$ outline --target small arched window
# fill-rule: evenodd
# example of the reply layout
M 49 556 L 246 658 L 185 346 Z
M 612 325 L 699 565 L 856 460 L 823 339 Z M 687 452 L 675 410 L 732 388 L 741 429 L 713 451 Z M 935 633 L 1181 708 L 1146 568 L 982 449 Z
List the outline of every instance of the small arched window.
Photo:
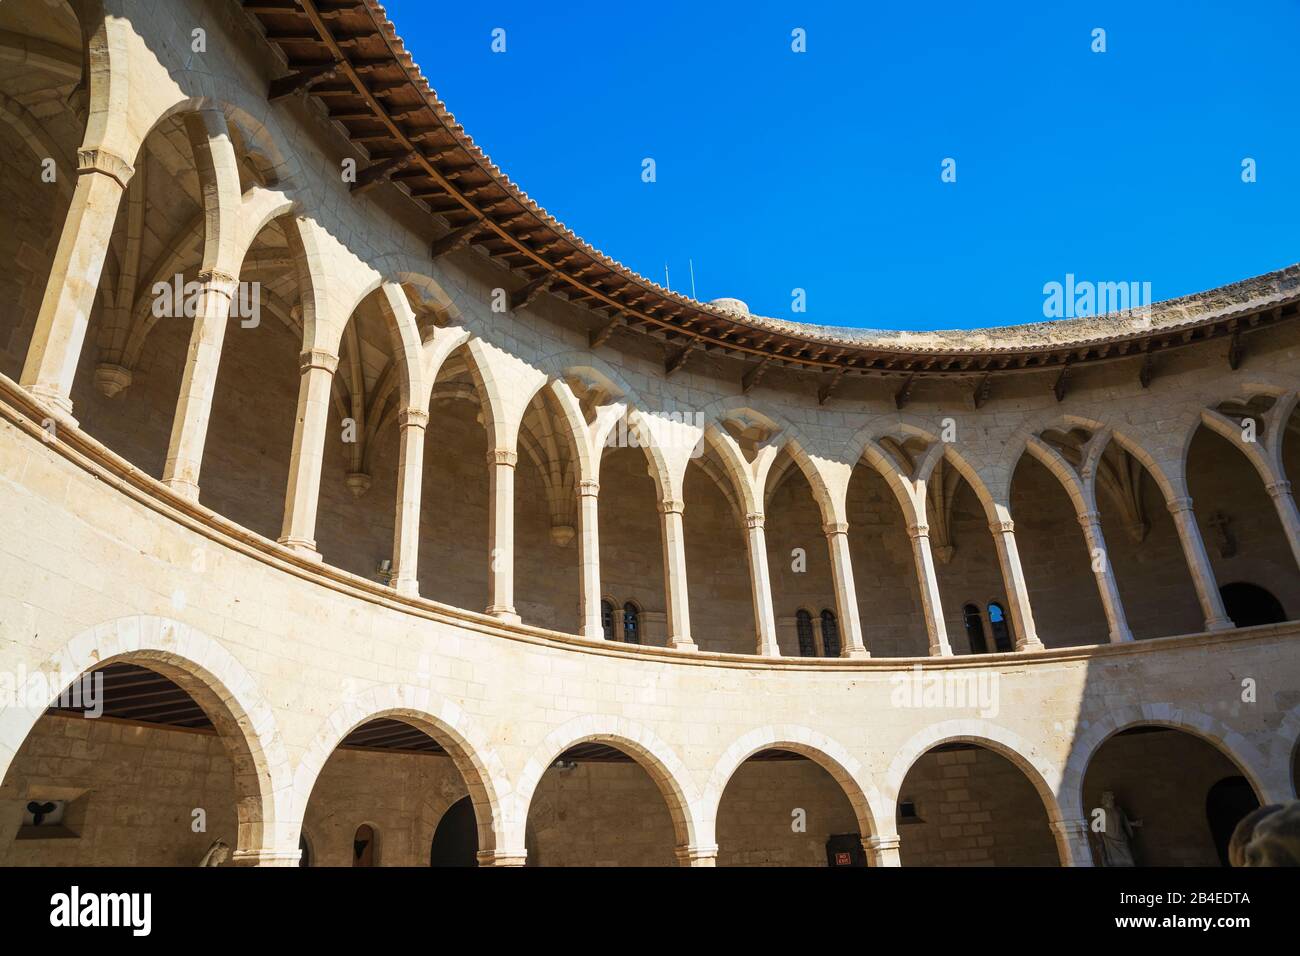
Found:
M 836 615 L 830 609 L 824 609 L 821 614 L 821 626 L 823 650 L 823 655 L 827 657 L 840 657 L 840 640 Z
M 634 602 L 626 602 L 623 609 L 623 642 L 634 644 L 640 644 L 640 610 Z
M 1009 628 L 1009 623 L 1003 608 L 998 602 L 991 602 L 988 606 L 988 614 L 996 651 L 1005 652 L 1013 650 L 1013 644 Z
M 376 863 L 376 844 L 377 836 L 373 828 L 368 824 L 363 824 L 357 828 L 354 838 L 354 856 L 352 864 L 355 867 L 374 867 Z
M 963 609 L 963 621 L 970 646 L 971 652 L 977 654 L 983 654 L 988 652 L 988 648 L 982 618 L 978 606 L 971 604 L 966 604 Z
M 611 641 L 615 639 L 614 630 L 614 607 L 611 601 L 605 600 L 601 600 L 601 618 L 604 640 Z
M 816 648 L 812 616 L 810 612 L 805 609 L 798 609 L 796 616 L 796 627 L 799 653 L 800 657 L 816 657 Z

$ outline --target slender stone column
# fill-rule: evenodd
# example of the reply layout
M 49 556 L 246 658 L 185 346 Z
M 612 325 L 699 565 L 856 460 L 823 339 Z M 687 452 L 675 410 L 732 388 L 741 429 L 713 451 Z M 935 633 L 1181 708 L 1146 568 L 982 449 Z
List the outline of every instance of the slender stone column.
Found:
M 309 350 L 300 355 L 301 380 L 282 534 L 278 542 L 313 559 L 320 560 L 320 554 L 316 551 L 315 530 L 332 382 L 339 360 L 337 356 L 322 350 Z
M 407 596 L 418 596 L 419 535 L 422 499 L 424 450 L 429 416 L 423 410 L 408 408 L 399 413 L 400 442 L 396 516 L 393 552 L 394 557 L 393 586 L 398 593 Z
M 869 867 L 901 867 L 900 850 L 900 839 L 896 834 L 888 836 L 872 836 L 862 838 L 862 845 L 867 855 Z
M 579 507 L 578 522 L 579 560 L 581 579 L 580 605 L 581 635 L 591 639 L 603 639 L 604 635 L 601 608 L 601 582 L 598 519 L 598 502 L 599 482 L 593 479 L 585 479 L 578 482 Z
M 1270 482 L 1265 486 L 1268 493 L 1272 498 L 1298 566 L 1300 566 L 1300 512 L 1292 492 L 1292 486 L 1290 481 L 1284 479 Z
M 1014 523 L 1008 519 L 990 525 L 1010 607 L 1008 611 L 1017 651 L 1029 651 L 1042 650 L 1043 646 L 1036 633 L 1036 629 L 1014 533 Z
M 514 535 L 514 482 L 517 453 L 508 449 L 493 449 L 488 452 L 487 458 L 490 474 L 489 557 L 489 589 L 491 602 L 485 612 L 507 622 L 519 623 L 521 619 L 513 605 Z
M 1175 522 L 1184 553 L 1205 618 L 1206 631 L 1214 631 L 1234 628 L 1234 624 L 1227 616 L 1195 515 L 1191 498 L 1184 496 L 1170 500 L 1167 506 Z
M 1083 531 L 1098 589 L 1108 625 L 1110 643 L 1120 643 L 1134 640 L 1127 621 L 1101 527 L 1099 514 L 1094 510 L 1078 514 L 1077 518 Z
M 930 544 L 928 524 L 910 524 L 907 530 L 912 543 L 918 583 L 929 643 L 930 656 L 952 656 L 952 650 L 948 639 L 937 582 L 937 577 Z
M 827 539 L 831 562 L 841 643 L 841 657 L 852 658 L 865 658 L 870 656 L 863 641 L 855 584 L 849 551 L 847 523 L 825 523 L 822 528 Z
M 750 513 L 746 515 L 747 542 L 757 641 L 757 655 L 780 657 L 764 528 L 765 516 L 761 513 Z
M 718 850 L 718 845 L 678 846 L 673 848 L 679 867 L 716 867 Z
M 19 383 L 70 420 L 72 407 L 70 393 L 122 195 L 134 171 L 127 161 L 103 149 L 79 150 L 78 182 L 66 217 Z
M 1073 820 L 1052 820 L 1051 826 L 1063 866 L 1082 867 L 1092 867 L 1094 863 L 1091 846 L 1088 837 L 1088 825 L 1086 820 L 1075 819 Z
M 681 500 L 665 499 L 659 502 L 665 575 L 665 592 L 667 607 L 668 645 L 679 649 L 693 651 L 698 649 L 691 637 L 690 628 L 683 518 L 684 504 Z
M 222 348 L 237 278 L 209 271 L 199 275 L 202 286 L 194 321 L 162 479 L 175 492 L 193 500 L 199 499 L 199 479 Z

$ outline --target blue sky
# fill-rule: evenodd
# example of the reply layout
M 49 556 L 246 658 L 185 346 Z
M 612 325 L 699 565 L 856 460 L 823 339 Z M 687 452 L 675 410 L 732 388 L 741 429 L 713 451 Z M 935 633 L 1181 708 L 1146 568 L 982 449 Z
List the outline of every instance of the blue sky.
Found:
M 611 2 L 435 4 L 422 0 L 388 0 L 386 7 L 431 83 L 477 143 L 532 197 L 582 237 L 641 274 L 662 282 L 667 262 L 674 289 L 690 293 L 688 261 L 693 259 L 698 297 L 737 296 L 761 314 L 832 325 L 909 329 L 1002 325 L 1043 320 L 1044 284 L 1072 273 L 1080 280 L 1149 282 L 1158 301 L 1300 262 L 1300 100 L 1296 99 L 1300 2 L 980 3 Z M 791 30 L 806 30 L 807 53 L 791 52 Z M 941 182 L 943 159 L 956 159 L 957 182 Z M 1106 30 L 1106 53 L 1091 52 L 1093 28 Z M 792 312 L 794 288 L 807 290 L 807 313 Z M 506 30 L 506 53 L 491 52 L 492 30 Z M 1242 183 L 1242 160 L 1257 162 L 1257 182 Z M 641 181 L 645 157 L 655 159 L 657 182 Z

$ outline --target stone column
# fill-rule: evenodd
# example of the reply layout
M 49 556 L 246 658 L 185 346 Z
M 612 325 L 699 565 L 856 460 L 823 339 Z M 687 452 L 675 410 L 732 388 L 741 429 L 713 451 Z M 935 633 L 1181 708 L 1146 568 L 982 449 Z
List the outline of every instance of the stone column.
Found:
M 1197 595 L 1206 619 L 1205 624 L 1207 631 L 1230 629 L 1235 626 L 1226 613 L 1195 516 L 1191 497 L 1182 496 L 1171 500 L 1167 506 L 1175 521 L 1178 533 Z
M 929 642 L 929 652 L 931 656 L 952 656 L 952 650 L 948 639 L 937 582 L 937 577 L 930 544 L 928 524 L 910 524 L 907 531 L 911 538 L 920 594 Z
M 78 182 L 66 217 L 19 383 L 70 420 L 72 407 L 70 393 L 122 195 L 134 171 L 126 160 L 102 149 L 79 149 Z
M 869 867 L 901 867 L 900 850 L 900 839 L 896 834 L 887 836 L 872 836 L 862 838 L 862 844 L 867 856 Z
M 397 510 L 394 534 L 393 558 L 394 564 L 392 583 L 398 593 L 405 596 L 418 596 L 418 562 L 423 480 L 423 461 L 429 413 L 408 407 L 399 413 L 398 420 L 400 431 L 399 467 L 397 491 Z
M 489 556 L 489 583 L 490 603 L 485 612 L 507 622 L 519 623 L 521 619 L 513 605 L 514 533 L 514 481 L 517 453 L 508 449 L 493 449 L 488 452 L 487 458 L 490 474 Z
M 1282 479 L 1270 482 L 1265 486 L 1268 493 L 1272 498 L 1298 566 L 1300 566 L 1300 511 L 1294 498 L 1290 481 Z
M 580 607 L 581 635 L 591 639 L 604 639 L 604 633 L 601 609 L 601 580 L 598 523 L 598 502 L 599 482 L 593 479 L 584 479 L 578 482 L 579 505 L 578 522 L 578 539 L 580 575 Z
M 764 530 L 765 516 L 761 513 L 748 513 L 745 518 L 747 531 L 747 543 L 757 642 L 757 654 L 765 656 L 780 656 Z
M 172 490 L 192 500 L 199 499 L 199 479 L 218 371 L 232 300 L 238 280 L 230 276 L 213 272 L 199 274 L 202 287 L 194 320 L 162 480 Z
M 679 867 L 716 867 L 718 847 L 715 843 L 711 845 L 679 846 L 673 848 Z
M 316 551 L 315 530 L 332 382 L 339 360 L 337 356 L 322 350 L 309 350 L 300 355 L 301 380 L 282 534 L 278 542 L 315 560 L 320 560 L 320 554 Z
M 1062 865 L 1076 867 L 1090 867 L 1094 865 L 1092 851 L 1088 836 L 1089 828 L 1086 820 L 1076 819 L 1072 820 L 1052 820 L 1051 825 Z
M 1108 625 L 1110 642 L 1117 643 L 1133 640 L 1119 593 L 1100 523 L 1100 516 L 1095 510 L 1078 514 L 1077 518 L 1082 529 Z
M 667 608 L 668 646 L 679 649 L 693 651 L 698 649 L 691 637 L 690 628 L 683 522 L 684 503 L 679 500 L 665 499 L 659 502 L 665 575 L 665 592 Z
M 871 656 L 864 645 L 855 585 L 848 544 L 848 523 L 827 523 L 822 527 L 827 539 L 831 562 L 841 643 L 841 656 L 848 658 L 865 658 Z
M 1032 651 L 1044 649 L 1038 637 L 1014 534 L 1014 524 L 1010 519 L 990 524 L 1009 604 L 1008 613 L 1017 651 Z

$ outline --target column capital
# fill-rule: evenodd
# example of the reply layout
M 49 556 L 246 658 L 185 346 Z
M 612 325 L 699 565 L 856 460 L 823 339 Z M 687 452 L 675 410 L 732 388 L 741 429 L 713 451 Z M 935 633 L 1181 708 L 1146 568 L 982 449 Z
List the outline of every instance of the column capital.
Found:
M 1014 533 L 1014 521 L 1010 519 L 995 521 L 990 522 L 990 530 L 994 535 Z
M 828 537 L 840 534 L 847 534 L 849 527 L 848 522 L 825 522 L 822 528 L 824 534 Z
M 1100 512 L 1093 510 L 1078 512 L 1076 516 L 1078 522 L 1081 527 L 1086 530 L 1092 527 L 1100 526 Z
M 1191 497 L 1187 496 L 1180 496 L 1172 499 L 1167 502 L 1167 509 L 1171 515 L 1177 515 L 1183 512 L 1191 512 L 1193 508 L 1193 501 Z
M 1282 479 L 1276 481 L 1268 482 L 1265 486 L 1267 493 L 1273 498 L 1280 498 L 1292 494 L 1292 483 L 1288 480 Z
M 709 845 L 698 845 L 676 846 L 674 850 L 679 866 L 702 867 L 715 867 L 718 851 L 717 843 Z
M 599 481 L 595 479 L 583 479 L 578 482 L 578 493 L 580 497 L 597 497 L 599 493 Z
M 427 427 L 429 419 L 429 413 L 420 409 L 412 408 L 405 408 L 399 411 L 398 416 L 399 427 L 405 428 L 408 427 L 423 429 Z
M 486 458 L 489 466 L 502 465 L 514 468 L 517 464 L 518 456 L 515 451 L 507 449 L 490 449 L 487 454 Z
M 747 529 L 763 529 L 765 525 L 765 514 L 760 512 L 750 512 L 745 515 L 745 522 Z
M 126 188 L 134 174 L 134 167 L 125 159 L 106 149 L 100 148 L 78 149 L 78 174 L 97 173 L 104 174 L 118 183 L 122 189 Z
M 910 538 L 915 539 L 922 537 L 928 537 L 930 530 L 928 524 L 922 523 L 909 523 L 907 527 L 907 532 Z
M 659 501 L 657 505 L 660 514 L 676 514 L 681 515 L 684 511 L 684 502 L 678 499 L 665 498 Z
M 900 845 L 900 837 L 896 834 L 890 835 L 875 835 L 862 838 L 862 843 L 865 849 L 874 850 L 897 850 Z
M 204 270 L 197 273 L 197 278 L 207 291 L 214 291 L 222 294 L 231 299 L 239 282 L 238 278 L 217 270 Z
M 332 375 L 336 372 L 339 362 L 339 357 L 325 350 L 319 349 L 312 349 L 300 352 L 300 372 L 305 373 L 312 369 L 323 369 Z

